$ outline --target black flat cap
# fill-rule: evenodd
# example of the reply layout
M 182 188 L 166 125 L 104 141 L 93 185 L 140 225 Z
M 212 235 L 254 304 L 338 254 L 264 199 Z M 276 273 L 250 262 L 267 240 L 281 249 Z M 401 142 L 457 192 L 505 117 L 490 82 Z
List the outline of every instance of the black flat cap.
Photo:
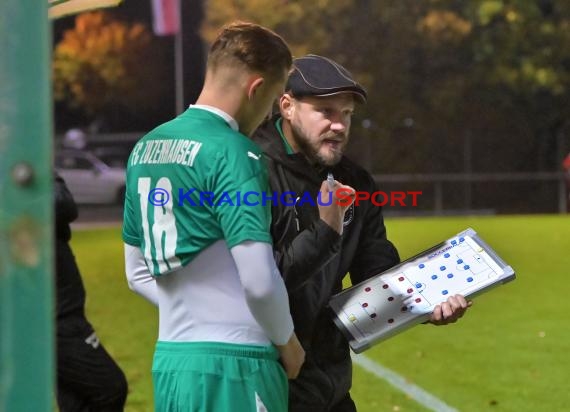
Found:
M 340 65 L 330 59 L 316 55 L 311 54 L 298 58 L 293 61 L 293 70 L 290 75 L 285 90 L 297 98 L 308 96 L 327 96 L 342 93 L 353 93 L 360 103 L 365 103 L 367 94 L 364 88 L 354 80 L 350 72 Z

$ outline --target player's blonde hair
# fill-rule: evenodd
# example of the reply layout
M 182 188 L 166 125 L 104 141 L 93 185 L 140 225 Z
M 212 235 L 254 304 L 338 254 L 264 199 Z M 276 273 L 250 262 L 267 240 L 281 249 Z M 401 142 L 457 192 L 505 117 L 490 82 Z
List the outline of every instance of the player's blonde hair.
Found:
M 279 35 L 264 27 L 253 23 L 243 22 L 235 22 L 223 27 L 220 33 L 212 45 L 208 57 L 208 70 L 215 72 L 220 66 L 228 66 L 234 68 L 238 65 L 245 67 L 248 71 L 261 73 L 274 78 L 282 76 L 285 70 L 289 70 L 292 64 L 292 55 L 286 43 Z

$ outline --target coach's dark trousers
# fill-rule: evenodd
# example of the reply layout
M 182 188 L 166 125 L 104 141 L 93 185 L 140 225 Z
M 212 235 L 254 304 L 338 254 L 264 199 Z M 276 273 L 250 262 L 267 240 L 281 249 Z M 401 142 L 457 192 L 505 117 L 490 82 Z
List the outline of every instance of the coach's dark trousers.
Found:
M 119 412 L 123 410 L 127 394 L 127 382 L 122 371 L 100 343 L 93 329 L 83 316 L 73 316 L 62 320 L 58 318 L 58 325 L 56 350 L 57 362 L 57 400 L 61 412 Z

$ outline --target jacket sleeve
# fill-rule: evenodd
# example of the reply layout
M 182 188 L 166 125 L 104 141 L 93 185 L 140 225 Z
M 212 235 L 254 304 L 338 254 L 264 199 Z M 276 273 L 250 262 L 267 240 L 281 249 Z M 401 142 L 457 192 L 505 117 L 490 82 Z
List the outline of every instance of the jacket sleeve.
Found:
M 302 287 L 307 281 L 311 279 L 312 275 L 318 272 L 339 252 L 341 245 L 341 237 L 336 231 L 326 224 L 323 220 L 319 219 L 308 228 L 300 232 L 291 242 L 279 246 L 275 251 L 275 259 L 283 277 L 288 290 L 292 292 Z
M 349 269 L 351 280 L 353 285 L 361 282 L 371 277 L 392 267 L 400 262 L 400 258 L 396 247 L 388 240 L 381 207 L 373 205 L 371 202 L 365 202 L 363 206 L 367 208 L 364 222 L 366 222 L 361 231 L 357 250 Z M 372 192 L 378 190 L 371 177 L 369 183 Z
M 56 172 L 54 182 L 55 211 L 56 223 L 57 226 L 68 224 L 76 219 L 78 215 L 78 210 L 72 195 L 66 185 L 64 180 Z

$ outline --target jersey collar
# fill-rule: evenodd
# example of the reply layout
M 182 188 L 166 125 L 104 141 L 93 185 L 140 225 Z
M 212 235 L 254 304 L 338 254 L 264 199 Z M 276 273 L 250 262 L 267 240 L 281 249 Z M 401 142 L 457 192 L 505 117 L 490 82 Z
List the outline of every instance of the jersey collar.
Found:
M 227 113 L 223 111 L 218 108 L 212 106 L 199 104 L 189 105 L 189 108 L 195 108 L 204 110 L 215 114 L 223 118 L 229 125 L 234 131 L 239 131 L 239 126 L 236 120 L 231 116 Z

